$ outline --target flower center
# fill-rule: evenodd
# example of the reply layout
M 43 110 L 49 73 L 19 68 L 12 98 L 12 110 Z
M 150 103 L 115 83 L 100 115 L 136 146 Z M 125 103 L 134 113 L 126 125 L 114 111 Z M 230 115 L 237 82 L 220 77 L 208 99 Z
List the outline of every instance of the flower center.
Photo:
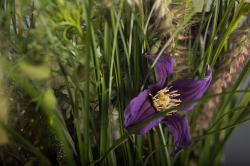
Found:
M 158 91 L 156 95 L 154 96 L 153 96 L 150 94 L 152 97 L 154 106 L 155 106 L 158 111 L 164 111 L 171 108 L 179 105 L 181 101 L 180 99 L 172 99 L 172 98 L 180 95 L 181 94 L 177 94 L 178 90 L 173 91 L 169 91 L 169 90 L 172 86 L 171 87 L 162 89 L 163 90 Z M 173 115 L 171 114 L 175 112 L 178 110 L 174 110 L 172 111 L 167 113 L 166 115 L 168 116 Z

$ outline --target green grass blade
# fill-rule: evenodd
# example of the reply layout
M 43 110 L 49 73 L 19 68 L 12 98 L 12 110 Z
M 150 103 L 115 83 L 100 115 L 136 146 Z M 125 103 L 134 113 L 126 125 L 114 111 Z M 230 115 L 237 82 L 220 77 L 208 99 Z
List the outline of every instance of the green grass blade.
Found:
M 250 61 L 248 61 L 241 73 L 237 80 L 234 84 L 231 89 L 232 92 L 236 91 L 242 81 L 247 74 L 250 68 Z M 231 94 L 225 98 L 223 103 L 218 113 L 217 117 L 221 117 L 220 116 L 224 111 L 224 110 L 232 98 L 233 97 L 233 93 Z
M 216 131 L 211 132 L 201 135 L 203 136 L 195 137 L 193 139 L 194 141 L 206 138 L 208 136 L 215 134 L 224 130 L 229 129 L 233 127 L 235 127 L 246 122 L 250 120 L 250 118 L 247 118 L 243 120 L 227 126 L 216 130 Z
M 243 16 L 243 12 L 240 11 L 244 11 L 245 7 L 244 2 L 244 0 L 240 3 L 240 4 L 233 18 L 231 23 L 230 23 L 228 28 L 222 38 L 217 50 L 216 50 L 213 60 L 211 64 L 211 68 L 212 70 L 214 66 L 221 51 L 226 41 L 229 36 L 229 35 L 236 27 L 242 18 Z
M 231 13 L 232 8 L 233 10 L 234 2 L 236 0 L 231 0 L 229 6 L 226 10 L 224 15 L 223 16 L 219 24 L 217 29 L 216 30 L 215 34 L 216 34 L 218 33 L 222 26 L 224 21 L 226 22 L 228 22 L 224 20 L 227 20 L 228 19 Z M 208 54 L 209 53 L 209 49 L 213 46 L 213 42 L 211 42 L 208 47 L 202 59 L 198 65 L 195 71 L 194 70 L 194 74 L 196 73 L 199 67 L 202 63 Z M 215 41 L 214 40 L 216 36 L 214 35 L 212 39 L 211 40 L 211 41 Z M 215 8 L 214 7 L 213 12 L 212 10 L 210 14 L 212 14 L 214 12 Z M 218 43 L 220 43 L 219 41 Z M 212 15 L 211 16 L 212 18 Z
M 170 160 L 170 156 L 168 152 L 168 148 L 167 148 L 165 139 L 161 125 L 160 123 L 156 128 L 157 134 L 158 134 L 159 142 L 160 146 L 165 148 L 161 149 L 164 151 L 162 152 L 164 157 L 163 159 L 164 165 L 172 166 L 171 165 Z
M 215 9 L 213 17 L 214 17 L 213 20 L 212 24 L 210 37 L 208 42 L 211 43 L 215 42 L 214 41 L 213 39 L 214 39 L 217 33 L 216 32 L 217 28 L 216 30 L 217 25 L 219 12 L 220 6 L 220 1 L 218 0 L 215 3 Z M 210 47 L 208 50 L 207 63 L 210 64 L 211 58 L 213 47 Z

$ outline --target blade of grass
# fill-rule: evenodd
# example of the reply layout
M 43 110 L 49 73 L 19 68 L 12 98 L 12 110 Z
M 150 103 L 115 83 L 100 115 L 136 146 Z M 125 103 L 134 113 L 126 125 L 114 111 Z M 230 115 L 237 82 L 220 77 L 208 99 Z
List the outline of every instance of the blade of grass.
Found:
M 244 78 L 247 74 L 250 68 L 250 61 L 248 61 L 241 73 L 237 80 L 232 87 L 232 88 L 229 89 L 232 91 L 232 92 L 237 90 L 237 89 Z M 230 95 L 225 97 L 227 98 L 225 98 L 223 103 L 218 113 L 216 120 L 217 120 L 217 118 L 221 116 L 221 115 L 224 111 L 224 110 L 229 102 L 232 98 L 234 93 L 230 94 L 228 94 Z
M 223 37 L 223 35 L 228 27 L 227 24 L 229 24 L 230 15 L 234 15 L 233 10 L 235 5 L 231 5 L 231 3 L 234 4 L 236 3 L 236 0 L 231 0 L 229 5 L 227 8 L 226 6 L 223 8 L 229 9 L 229 12 L 227 13 L 231 13 L 230 14 L 224 13 L 223 16 L 225 15 L 227 17 L 223 18 L 225 17 L 222 18 L 223 22 L 220 30 L 220 33 L 218 33 L 218 37 L 214 47 L 213 56 L 215 53 L 215 52 L 217 49 L 219 45 L 220 44 Z M 227 12 L 227 10 L 225 11 Z M 226 4 L 226 1 L 225 2 Z
M 201 135 L 203 136 L 195 137 L 193 139 L 194 141 L 198 140 L 203 139 L 211 135 L 215 134 L 224 130 L 229 129 L 233 127 L 235 127 L 246 122 L 250 120 L 250 118 L 247 118 L 243 120 L 227 126 L 216 130 L 216 131 L 211 132 Z
M 220 1 L 218 0 L 215 3 L 215 10 L 213 16 L 212 28 L 211 28 L 209 40 L 208 41 L 209 43 L 213 43 L 214 41 L 214 39 L 217 33 L 216 32 L 217 22 L 219 13 L 220 5 Z M 211 55 L 212 57 L 213 53 L 212 55 L 213 47 L 210 47 L 208 50 L 207 62 L 204 64 L 208 63 L 209 65 L 212 58 Z M 205 69 L 206 65 L 205 67 L 205 64 L 203 69 Z M 204 70 L 203 70 L 204 72 L 206 71 Z
M 142 45 L 140 41 L 140 34 L 138 31 L 140 25 L 139 20 L 137 23 L 135 19 L 135 22 L 133 28 L 133 42 L 134 46 L 133 61 L 133 91 L 132 93 L 134 97 L 137 93 L 138 95 L 140 90 L 139 87 L 140 83 L 139 82 L 139 76 L 140 74 L 139 63 L 140 65 L 139 58 L 143 56 L 142 55 L 141 49 Z M 143 155 L 142 152 L 142 145 L 143 147 L 142 137 L 139 135 L 135 135 L 135 139 L 136 147 L 138 149 L 136 152 L 136 156 L 138 163 L 138 165 L 142 165 L 144 163 L 140 164 L 139 161 L 142 161 L 141 156 Z M 136 164 L 137 166 L 137 163 Z
M 165 147 L 160 147 L 156 149 L 149 154 L 145 161 L 143 166 L 146 166 L 148 161 L 150 157 L 153 158 L 151 156 L 157 151 L 162 149 L 163 148 Z M 152 165 L 152 164 L 151 163 L 151 165 Z
M 248 113 L 244 113 L 244 110 L 243 112 L 239 111 L 240 112 L 236 112 L 231 118 L 231 123 L 235 123 L 237 120 L 241 120 L 244 116 L 244 119 Z M 244 106 L 249 104 L 249 95 L 247 92 L 240 100 L 239 106 Z M 250 90 L 250 84 L 247 89 Z M 247 80 L 247 77 L 246 78 Z
M 161 153 L 165 154 L 162 156 L 164 156 L 163 161 L 164 163 L 162 164 L 166 165 L 171 166 L 170 160 L 170 156 L 168 152 L 168 148 L 167 148 L 165 139 L 161 125 L 160 123 L 156 128 L 157 134 L 158 134 L 159 142 L 161 147 L 165 147 L 162 149 L 164 151 Z
M 147 136 L 148 140 L 149 148 L 150 155 L 147 157 L 144 163 L 144 166 L 146 166 L 148 158 L 153 154 L 156 150 L 153 151 L 153 147 L 151 137 L 150 132 L 147 132 Z M 151 166 L 154 162 L 155 164 L 154 159 L 154 158 L 152 155 L 151 160 Z
M 120 2 L 119 8 L 118 15 L 116 19 L 116 24 L 115 21 L 114 14 L 114 10 L 111 6 L 112 9 L 110 11 L 112 27 L 114 31 L 114 35 L 113 44 L 111 60 L 110 68 L 109 79 L 109 92 L 108 96 L 109 102 L 108 108 L 109 106 L 109 117 L 110 115 L 112 110 L 111 109 L 111 89 L 113 74 L 114 58 L 117 46 L 116 44 L 117 42 L 117 36 L 118 32 L 119 22 L 120 19 L 123 6 L 123 2 L 124 1 Z M 116 163 L 115 154 L 116 153 L 111 153 L 110 158 L 110 164 L 112 165 Z M 110 129 L 109 134 L 110 132 L 109 139 L 109 148 L 112 144 L 111 131 L 111 127 L 109 127 Z
M 230 23 L 228 28 L 224 34 L 218 47 L 218 48 L 215 53 L 213 60 L 211 64 L 211 68 L 212 70 L 214 66 L 221 51 L 229 35 L 238 25 L 238 24 L 242 18 L 246 7 L 246 5 L 244 5 L 244 0 L 240 3 L 240 4 L 236 11 L 231 23 Z
M 121 136 L 123 136 L 125 131 L 124 132 L 123 123 L 124 125 L 123 120 L 124 102 L 124 90 L 122 81 L 120 61 L 118 49 L 115 51 L 117 52 L 116 57 L 116 61 L 114 62 L 115 68 L 115 75 L 117 86 L 117 95 L 119 99 L 118 104 L 119 120 Z M 126 163 L 133 160 L 132 159 L 131 153 L 126 147 L 126 142 L 124 145 L 123 143 L 122 150 L 124 162 L 125 165 L 130 165 Z M 123 35 L 122 33 L 121 35 Z
M 193 47 L 193 57 L 192 59 L 193 63 L 197 56 L 195 55 L 197 55 L 198 43 L 200 42 L 200 38 L 199 37 L 203 29 L 203 27 L 207 24 L 205 23 L 209 20 L 208 18 L 204 24 L 203 23 L 203 22 L 207 6 L 207 1 L 209 0 L 204 0 L 203 2 L 202 15 L 200 24 L 198 34 L 195 40 Z M 215 8 L 210 12 L 210 16 L 211 16 L 215 9 Z
M 90 58 L 93 54 L 92 50 L 91 49 L 91 43 L 88 41 L 93 41 L 91 34 L 91 25 L 90 20 L 91 20 L 90 16 L 91 12 L 91 8 L 87 1 L 84 2 L 85 7 L 84 12 L 85 16 L 86 24 L 87 37 L 85 45 L 86 45 L 86 50 L 87 54 L 85 56 L 85 65 L 84 70 L 86 71 L 83 71 L 85 75 L 84 78 L 85 78 L 84 91 L 84 106 L 82 106 L 82 111 L 84 134 L 84 143 L 83 147 L 84 165 L 88 164 L 90 163 L 89 154 L 89 144 L 90 146 L 89 137 L 89 110 L 90 112 L 89 105 L 89 88 L 90 70 L 90 66 L 89 64 Z M 84 41 L 84 39 L 81 40 Z
M 218 33 L 221 28 L 225 19 L 226 23 L 227 22 L 226 19 L 227 21 L 229 17 L 233 8 L 234 4 L 234 1 L 236 0 L 231 0 L 229 6 L 225 12 L 225 14 L 224 14 L 222 19 L 221 20 L 215 33 L 216 34 Z M 203 61 L 206 57 L 208 53 L 208 50 L 211 49 L 209 48 L 213 46 L 213 42 L 211 42 L 208 47 L 202 59 L 198 65 L 196 69 L 197 70 L 195 70 L 193 75 L 196 73 L 199 67 L 202 63 Z M 214 36 L 211 41 L 215 41 L 214 40 L 216 36 Z M 215 9 L 214 7 L 213 12 L 212 10 L 210 14 L 212 14 Z M 212 15 L 211 16 L 212 18 Z
M 196 122 L 200 108 L 201 104 L 201 102 L 198 102 L 197 106 L 195 107 L 195 111 L 193 117 L 192 116 L 192 121 L 190 121 L 191 123 L 190 130 L 190 134 L 192 134 L 196 124 Z
M 225 113 L 219 118 L 217 118 L 219 119 L 215 121 L 209 129 L 208 131 L 209 131 L 214 128 L 214 127 L 218 125 L 218 123 L 220 123 L 226 115 L 227 115 L 234 112 L 245 108 L 249 108 L 249 106 L 240 106 L 242 107 L 237 107 L 232 109 L 229 111 Z
M 210 143 L 210 139 L 212 138 L 209 137 L 205 139 L 205 144 L 204 142 L 203 147 L 200 153 L 199 159 L 198 161 L 198 165 L 205 165 L 208 159 L 210 152 L 210 145 L 211 147 Z

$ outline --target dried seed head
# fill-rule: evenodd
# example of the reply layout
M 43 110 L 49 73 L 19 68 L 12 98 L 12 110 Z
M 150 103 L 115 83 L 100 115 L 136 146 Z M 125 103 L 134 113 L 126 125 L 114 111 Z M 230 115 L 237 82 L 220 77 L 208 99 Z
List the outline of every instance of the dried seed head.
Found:
M 227 52 L 223 54 L 222 55 L 222 61 L 218 66 L 220 67 L 213 72 L 214 74 L 215 72 L 212 82 L 205 95 L 217 94 L 222 92 L 223 88 L 225 89 L 227 88 L 232 84 L 233 84 L 238 75 L 244 66 L 245 64 L 245 58 L 250 56 L 249 49 L 250 51 L 250 27 L 243 27 L 236 29 L 230 36 L 230 41 L 237 44 L 236 48 Z M 209 100 L 207 102 L 203 103 L 202 108 L 203 108 L 197 119 L 197 124 L 201 124 L 202 127 L 205 131 L 207 128 L 207 126 L 203 124 L 209 124 L 213 119 L 213 115 L 209 114 L 208 116 L 207 112 L 212 112 L 210 111 L 216 108 L 216 107 L 220 102 L 220 96 L 219 96 Z

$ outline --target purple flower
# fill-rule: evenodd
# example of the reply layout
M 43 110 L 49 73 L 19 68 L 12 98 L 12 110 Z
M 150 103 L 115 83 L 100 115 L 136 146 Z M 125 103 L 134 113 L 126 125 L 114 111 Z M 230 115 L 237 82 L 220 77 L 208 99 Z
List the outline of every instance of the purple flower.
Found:
M 201 80 L 197 80 L 187 79 L 187 78 L 174 81 L 171 85 L 167 87 L 167 78 L 173 71 L 175 60 L 174 58 L 168 55 L 162 55 L 158 60 L 155 66 L 156 71 L 159 77 L 159 81 L 153 85 L 149 85 L 147 90 L 140 92 L 138 96 L 131 100 L 124 112 L 125 127 L 128 131 L 130 130 L 140 123 L 162 111 L 164 111 L 185 102 L 197 99 L 201 97 L 211 82 L 212 76 L 211 68 L 207 65 L 205 77 Z M 186 147 L 190 146 L 192 142 L 191 136 L 189 132 L 189 128 L 187 119 L 187 115 L 179 115 L 176 110 L 175 110 L 168 113 L 164 116 L 155 119 L 134 132 L 134 134 L 140 135 L 145 133 L 162 122 L 163 122 L 168 126 L 170 134 L 174 136 L 176 145 L 173 149 L 171 156 L 174 156 L 178 153 L 183 150 L 182 146 Z M 184 107 L 177 110 L 179 111 L 187 111 L 193 108 L 198 103 L 196 102 Z M 148 55 L 145 57 L 153 61 L 156 59 L 157 55 Z

